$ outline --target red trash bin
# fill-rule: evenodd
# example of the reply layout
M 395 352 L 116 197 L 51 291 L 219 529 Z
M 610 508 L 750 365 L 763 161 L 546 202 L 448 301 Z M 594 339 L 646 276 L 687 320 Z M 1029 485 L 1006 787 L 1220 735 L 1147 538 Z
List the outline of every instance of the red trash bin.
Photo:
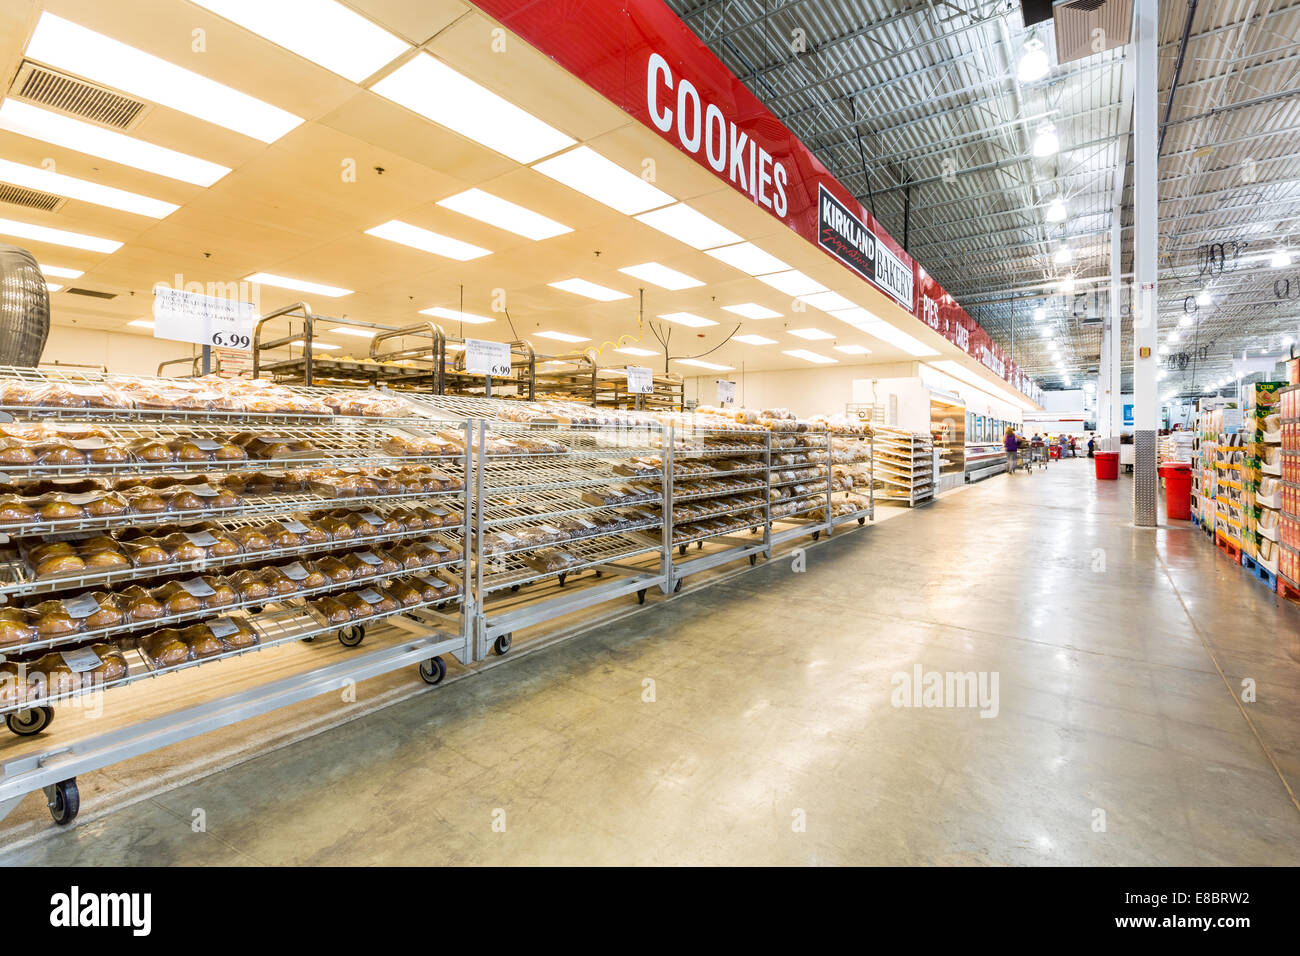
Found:
M 1166 514 L 1169 519 L 1191 520 L 1191 498 L 1192 476 L 1190 465 L 1181 463 L 1170 463 L 1161 467 L 1160 472 L 1165 481 Z
M 1110 452 L 1096 451 L 1095 458 L 1096 479 L 1101 480 L 1117 480 L 1118 474 L 1119 452 Z

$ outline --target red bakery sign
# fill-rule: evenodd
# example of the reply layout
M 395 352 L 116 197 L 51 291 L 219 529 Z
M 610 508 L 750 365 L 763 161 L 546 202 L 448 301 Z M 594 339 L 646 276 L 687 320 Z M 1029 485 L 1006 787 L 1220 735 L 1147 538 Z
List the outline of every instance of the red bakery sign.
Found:
M 885 285 L 836 253 L 834 257 L 850 270 L 885 290 L 904 308 L 923 318 L 918 266 L 824 166 L 660 0 L 475 0 L 477 6 L 687 155 L 815 245 L 820 245 L 820 197 L 826 195 L 860 222 L 876 242 L 877 258 L 890 266 Z M 1014 383 L 1016 371 L 977 324 L 956 306 L 963 320 L 952 325 L 950 339 L 991 368 L 1003 360 L 1002 377 Z M 911 281 L 904 281 L 900 273 L 911 273 Z

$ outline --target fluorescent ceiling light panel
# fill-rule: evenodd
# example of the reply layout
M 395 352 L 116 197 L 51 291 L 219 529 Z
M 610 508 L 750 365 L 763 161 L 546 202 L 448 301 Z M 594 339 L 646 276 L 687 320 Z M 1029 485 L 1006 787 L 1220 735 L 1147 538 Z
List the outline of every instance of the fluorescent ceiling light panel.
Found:
M 25 53 L 29 58 L 268 143 L 273 142 L 302 123 L 303 119 L 260 100 L 45 11 L 38 23 Z
M 778 344 L 777 341 L 757 334 L 734 335 L 733 340 L 745 344 L 755 346 L 765 346 Z
M 698 250 L 704 250 L 741 241 L 742 237 L 683 203 L 673 205 L 635 216 L 637 220 Z
M 789 330 L 789 334 L 811 341 L 820 340 L 826 340 L 836 338 L 833 334 L 824 331 L 813 327 Z
M 0 159 L 0 182 L 83 201 L 105 207 L 158 219 L 164 218 L 178 209 L 178 205 L 151 198 L 127 191 L 72 177 L 48 170 Z
M 630 295 L 578 278 L 572 278 L 548 284 L 552 287 L 599 301 L 606 302 L 630 298 Z
M 313 351 L 318 349 L 323 350 L 336 350 L 342 347 L 336 344 L 324 343 L 313 339 L 312 346 Z M 306 343 L 304 340 L 300 339 L 288 343 L 292 347 L 306 348 Z
M 633 346 L 627 346 L 629 347 L 617 348 L 614 350 L 620 353 L 643 357 L 649 357 L 661 354 L 656 351 Z
M 47 291 L 50 293 L 54 293 L 59 291 L 64 287 L 60 284 L 47 282 Z
M 673 202 L 674 198 L 585 145 L 573 149 L 534 165 L 535 170 L 611 208 L 628 215 L 635 215 Z
M 810 295 L 798 296 L 799 300 L 822 311 L 829 312 L 849 309 L 857 307 L 854 303 L 838 293 L 829 291 Z
M 809 350 L 799 349 L 797 350 L 783 350 L 782 354 L 817 364 L 832 364 L 838 361 L 832 358 L 818 354 Z
M 619 271 L 673 292 L 674 291 L 703 286 L 704 282 L 655 262 L 649 262 L 619 269 Z
M 748 241 L 737 244 L 709 250 L 706 254 L 752 276 L 759 276 L 773 273 L 790 271 L 791 267 L 780 259 L 770 255 Z
M 408 246 L 432 254 L 459 261 L 467 261 L 491 254 L 489 250 L 397 220 L 392 220 L 367 230 L 366 234 Z
M 127 325 L 133 327 L 152 329 L 155 327 L 155 322 L 151 320 L 138 319 L 127 322 Z
M 420 310 L 420 314 L 427 315 L 452 321 L 468 324 L 485 324 L 493 322 L 494 318 L 465 312 L 443 307 L 434 307 L 428 309 Z
M 409 44 L 333 0 L 193 0 L 199 5 L 278 45 L 354 82 L 360 82 L 411 48 Z
M 861 345 L 852 344 L 848 345 L 840 345 L 834 346 L 835 350 L 845 354 L 856 355 L 864 355 L 872 353 L 870 349 Z
M 715 371 L 727 371 L 734 370 L 734 367 L 719 364 L 697 359 L 674 359 L 679 364 L 703 368 Z
M 39 267 L 44 275 L 61 278 L 74 279 L 80 278 L 84 274 L 82 271 L 70 269 L 62 267 L 51 266 L 44 264 L 39 264 Z
M 245 281 L 296 291 L 300 291 L 330 297 L 339 297 L 352 294 L 353 291 L 300 279 L 280 276 L 262 272 L 246 276 Z
M 332 334 L 339 334 L 363 338 L 372 338 L 379 332 L 376 330 L 370 330 L 358 328 L 346 327 L 336 327 L 325 330 Z
M 718 323 L 712 320 L 687 312 L 677 312 L 657 316 L 663 320 L 688 327 L 697 328 L 717 325 Z
M 428 54 L 421 51 L 416 57 L 373 85 L 374 92 L 467 138 L 525 165 L 573 145 L 575 140 L 456 71 Z
M 920 357 L 939 355 L 940 353 L 926 345 L 918 339 L 883 321 L 867 310 L 859 308 L 831 313 L 837 318 L 913 356 Z
M 439 201 L 437 204 L 469 217 L 532 240 L 541 240 L 571 232 L 571 228 L 547 217 L 479 189 L 474 188 Z
M 753 303 L 746 303 L 738 305 L 721 307 L 726 310 L 747 319 L 758 320 L 780 318 L 782 314 Z
M 230 168 L 179 152 L 155 145 L 60 114 L 40 109 L 23 102 L 7 99 L 0 106 L 0 129 L 123 165 L 203 187 L 210 186 L 230 172 Z
M 755 277 L 760 281 L 792 297 L 800 297 L 828 291 L 825 287 L 800 271 L 792 269 L 788 271 Z
M 534 334 L 538 337 L 569 343 L 578 343 L 590 341 L 590 338 L 557 331 L 543 331 Z
M 6 219 L 0 219 L 0 234 L 34 241 L 111 254 L 121 247 L 121 242 L 43 226 Z

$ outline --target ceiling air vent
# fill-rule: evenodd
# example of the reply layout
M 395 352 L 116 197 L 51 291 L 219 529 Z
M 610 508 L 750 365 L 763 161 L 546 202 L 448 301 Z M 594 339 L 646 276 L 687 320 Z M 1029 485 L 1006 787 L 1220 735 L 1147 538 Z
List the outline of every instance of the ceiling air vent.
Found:
M 117 294 L 107 292 L 71 287 L 64 290 L 68 294 L 77 295 L 102 299 L 111 299 L 115 298 Z
M 125 96 L 108 88 L 100 86 L 28 61 L 23 61 L 10 91 L 13 97 L 121 130 L 129 129 L 136 125 L 149 109 L 145 102 Z
M 57 211 L 65 201 L 63 197 L 21 187 L 0 183 L 0 202 L 13 204 L 45 211 Z
M 1130 40 L 1133 6 L 1132 0 L 1057 0 L 1053 6 L 1058 63 L 1064 63 L 1080 59 L 1127 44 Z

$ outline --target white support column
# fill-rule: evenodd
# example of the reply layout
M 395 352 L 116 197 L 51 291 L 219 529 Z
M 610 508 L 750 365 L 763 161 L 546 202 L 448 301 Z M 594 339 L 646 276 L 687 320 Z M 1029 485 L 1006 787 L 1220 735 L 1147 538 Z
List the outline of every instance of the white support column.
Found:
M 1118 206 L 1112 220 L 1110 251 L 1111 276 L 1109 312 L 1110 324 L 1110 334 L 1108 339 L 1104 339 L 1103 348 L 1107 350 L 1105 362 L 1107 373 L 1106 387 L 1108 391 L 1107 417 L 1105 435 L 1112 440 L 1106 447 L 1110 450 L 1118 452 L 1118 444 L 1123 425 L 1122 380 L 1123 272 L 1121 213 Z
M 1136 0 L 1133 45 L 1135 70 L 1133 155 L 1134 159 L 1134 268 L 1132 296 L 1133 309 L 1134 453 L 1134 525 L 1140 528 L 1157 526 L 1156 440 L 1158 435 L 1157 368 L 1158 297 L 1157 292 L 1158 197 L 1157 186 L 1158 111 L 1158 5 L 1157 0 Z

